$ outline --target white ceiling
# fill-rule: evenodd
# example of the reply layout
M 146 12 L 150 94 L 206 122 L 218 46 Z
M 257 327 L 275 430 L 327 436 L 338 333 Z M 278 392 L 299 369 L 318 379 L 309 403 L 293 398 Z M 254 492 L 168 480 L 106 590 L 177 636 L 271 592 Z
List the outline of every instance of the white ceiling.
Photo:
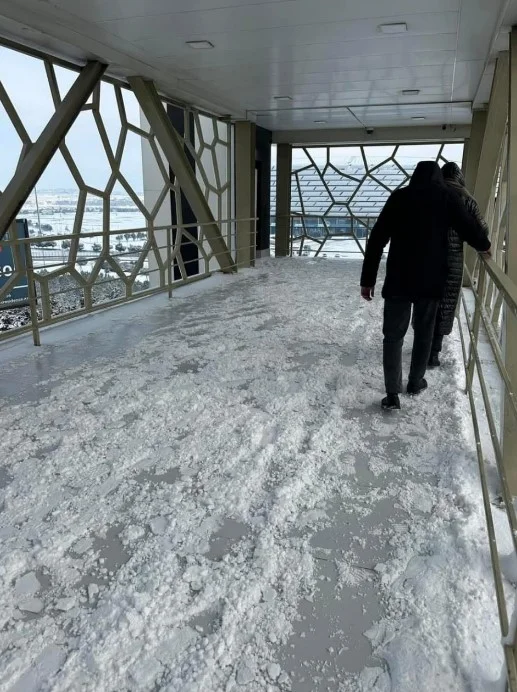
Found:
M 110 63 L 110 71 L 116 75 L 140 74 L 155 79 L 166 94 L 237 118 L 248 117 L 273 130 L 380 127 L 453 124 L 469 124 L 473 102 L 477 106 L 488 100 L 496 51 L 504 46 L 505 25 L 517 16 L 517 0 L 59 0 L 0 0 L 0 33 L 75 60 L 98 58 Z M 378 28 L 381 23 L 407 22 L 408 32 L 401 34 L 381 34 Z M 193 50 L 185 42 L 194 40 L 210 40 L 214 45 L 214 50 Z M 418 96 L 403 96 L 403 89 L 420 89 Z M 275 96 L 291 96 L 291 101 L 277 101 Z

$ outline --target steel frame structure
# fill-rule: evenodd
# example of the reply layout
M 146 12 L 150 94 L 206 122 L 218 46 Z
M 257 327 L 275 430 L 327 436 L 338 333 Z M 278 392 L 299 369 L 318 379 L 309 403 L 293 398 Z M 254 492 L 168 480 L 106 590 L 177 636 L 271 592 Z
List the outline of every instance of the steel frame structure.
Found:
M 139 77 L 130 78 L 130 85 L 103 77 L 107 66 L 94 62 L 83 66 L 69 91 L 62 93 L 56 70 L 71 69 L 47 55 L 28 50 L 27 54 L 43 63 L 55 112 L 34 143 L 4 84 L 0 80 L 0 109 L 4 111 L 21 143 L 19 162 L 0 198 L 0 239 L 12 245 L 15 259 L 24 255 L 30 290 L 31 324 L 0 334 L 0 340 L 32 328 L 35 344 L 40 342 L 39 327 L 158 291 L 171 290 L 174 285 L 205 277 L 215 270 L 235 272 L 237 243 L 245 259 L 253 256 L 255 238 L 247 230 L 254 227 L 255 219 L 249 213 L 237 223 L 233 216 L 233 126 L 229 121 L 189 108 L 184 109 L 187 126 L 185 137 L 180 137 L 173 127 L 154 84 Z M 21 242 L 10 230 L 13 222 L 56 152 L 63 159 L 78 191 L 73 229 L 69 233 L 44 237 L 45 241 L 66 243 L 69 247 L 66 259 L 58 260 L 41 272 L 32 262 L 32 249 L 42 238 L 36 236 Z M 110 177 L 101 190 L 88 183 L 69 145 L 67 137 L 79 116 L 89 118 L 96 131 L 100 155 L 104 156 Z M 162 187 L 151 209 L 139 196 L 125 175 L 124 160 L 129 137 L 138 137 L 151 151 L 162 178 Z M 112 230 L 110 218 L 112 194 L 117 185 L 123 190 L 142 219 L 141 227 Z M 114 251 L 115 236 L 125 232 L 132 236 L 145 234 L 145 240 L 130 271 L 122 267 L 128 253 Z M 102 106 L 108 90 L 117 109 L 120 126 L 118 137 L 113 142 L 104 119 Z M 89 233 L 84 224 L 87 204 L 92 197 L 102 206 L 102 224 L 97 232 Z M 195 244 L 201 264 L 199 276 L 188 277 L 181 251 L 183 244 Z M 90 258 L 93 268 L 86 273 L 79 266 L 81 244 L 88 238 L 96 238 L 101 249 Z M 75 296 L 77 308 L 68 314 L 57 314 L 53 304 L 57 295 L 68 292 Z M 149 126 L 130 119 L 126 111 L 126 98 L 132 90 Z M 178 212 L 176 224 L 158 225 L 158 212 L 172 200 Z M 10 279 L 0 288 L 0 302 L 26 271 L 19 260 Z M 183 224 L 180 200 L 181 193 L 187 198 L 197 220 L 196 226 Z M 158 278 L 152 290 L 141 281 L 142 275 L 148 276 L 147 263 L 151 255 Z M 119 296 L 99 303 L 101 286 L 116 282 Z M 177 267 L 182 278 L 175 282 L 173 267 Z M 196 166 L 194 171 L 186 155 L 187 149 Z M 241 166 L 241 179 L 245 178 L 246 170 Z M 254 172 L 251 168 L 247 173 L 251 181 Z

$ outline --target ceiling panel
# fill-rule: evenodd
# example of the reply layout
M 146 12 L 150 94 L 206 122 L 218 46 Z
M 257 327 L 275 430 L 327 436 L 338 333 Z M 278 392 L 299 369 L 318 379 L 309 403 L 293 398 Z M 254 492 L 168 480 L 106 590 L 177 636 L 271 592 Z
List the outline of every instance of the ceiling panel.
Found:
M 94 22 L 104 22 L 135 18 L 176 15 L 184 13 L 195 14 L 206 14 L 210 12 L 226 12 L 248 6 L 264 6 L 267 11 L 273 12 L 269 5 L 285 5 L 288 10 L 288 26 L 306 16 L 305 10 L 306 6 L 312 4 L 306 0 L 173 0 L 109 0 L 91 0 L 80 4 L 75 0 L 54 0 L 53 5 Z M 331 2 L 320 2 L 318 6 L 333 7 L 335 11 L 349 19 L 373 18 L 383 15 L 391 17 L 401 14 L 436 12 L 459 9 L 460 0 L 435 0 L 431 3 L 424 0 L 392 0 L 388 2 L 376 0 L 347 0 L 346 5 L 338 0 Z
M 209 67 L 181 70 L 189 79 L 198 78 L 207 81 L 212 80 L 221 84 L 231 83 L 240 76 L 251 80 L 264 75 L 276 77 L 282 75 L 288 81 L 300 74 L 319 73 L 342 73 L 348 70 L 356 69 L 388 69 L 392 67 L 404 67 L 438 65 L 455 65 L 455 53 L 453 49 L 449 51 L 437 51 L 415 52 L 408 55 L 403 53 L 397 53 L 390 55 L 355 55 L 344 58 L 334 58 L 327 60 L 309 60 L 294 62 L 277 62 L 272 65 L 266 63 L 247 65 L 245 70 L 236 69 L 236 65 L 221 67 Z
M 144 46 L 153 57 L 190 55 L 192 51 L 184 42 L 197 38 L 208 39 L 215 45 L 219 55 L 228 52 L 258 50 L 262 51 L 269 47 L 276 48 L 301 44 L 306 45 L 322 43 L 331 44 L 370 39 L 392 43 L 392 37 L 379 33 L 378 24 L 392 21 L 388 16 L 383 18 L 336 22 L 332 23 L 323 22 L 285 27 L 276 27 L 236 32 L 222 33 L 206 31 L 195 34 L 190 33 L 180 37 L 182 42 L 172 41 L 170 33 L 164 33 L 162 27 L 159 34 L 151 42 L 146 39 L 135 41 L 137 45 Z M 459 12 L 445 12 L 440 14 L 434 13 L 412 15 L 403 19 L 408 22 L 411 37 L 428 36 L 439 34 L 457 34 Z
M 430 78 L 441 79 L 452 79 L 455 72 L 455 66 L 452 61 L 447 64 L 422 66 L 375 69 L 326 71 L 322 70 L 314 72 L 297 70 L 293 73 L 283 72 L 275 75 L 266 70 L 258 70 L 253 73 L 253 79 L 250 79 L 250 73 L 238 72 L 232 76 L 232 88 L 260 90 L 266 88 L 274 88 L 275 92 L 283 86 L 297 85 L 296 94 L 303 85 L 325 85 L 333 87 L 339 84 L 350 84 L 361 81 L 374 82 L 380 80 L 384 81 L 399 80 L 405 84 L 409 84 L 413 80 Z M 202 85 L 204 80 L 189 79 L 184 81 Z M 471 65 L 482 68 L 483 62 L 478 62 Z M 470 63 L 462 63 L 464 71 Z
M 355 108 L 353 110 L 354 115 L 366 126 L 378 127 L 385 126 L 391 126 L 397 123 L 408 125 L 427 125 L 448 124 L 452 113 L 456 117 L 456 124 L 466 124 L 470 122 L 471 116 L 470 102 L 461 104 L 435 104 L 415 105 L 384 106 L 374 107 L 370 106 Z M 422 118 L 426 119 L 417 121 L 413 118 Z
M 102 23 L 103 28 L 124 39 L 135 42 L 168 34 L 171 39 L 175 36 L 183 37 L 190 35 L 243 32 L 278 27 L 288 27 L 350 21 L 357 19 L 372 19 L 379 22 L 386 21 L 411 21 L 411 17 L 425 6 L 425 13 L 436 14 L 459 9 L 457 2 L 447 2 L 443 0 L 435 0 L 431 3 L 419 0 L 415 3 L 404 0 L 397 0 L 393 3 L 367 2 L 344 3 L 339 0 L 327 0 L 317 3 L 312 0 L 290 0 L 271 4 L 242 5 L 237 7 L 224 7 L 215 10 L 196 12 L 170 12 L 166 14 L 151 16 L 143 11 L 141 16 L 124 18 Z M 362 5 L 373 5 L 377 8 L 375 13 L 360 9 Z M 388 4 L 393 8 L 404 5 L 405 11 L 386 11 Z
M 381 56 L 400 53 L 405 54 L 415 51 L 454 51 L 456 44 L 456 33 L 416 37 L 412 36 L 402 37 L 395 40 L 373 39 L 358 41 L 347 41 L 340 43 L 326 43 L 267 46 L 260 49 L 254 48 L 232 51 L 193 50 L 187 47 L 175 57 L 161 59 L 164 65 L 172 63 L 184 69 L 228 67 L 242 69 L 249 65 L 266 64 L 270 66 L 280 63 L 290 63 L 302 61 L 313 61 L 377 55 Z
M 471 102 L 489 89 L 501 10 L 508 5 L 507 0 L 223 0 L 90 0 L 81 4 L 76 0 L 0 0 L 0 30 L 37 44 L 39 31 L 42 46 L 50 46 L 64 56 L 105 59 L 114 75 L 140 74 L 154 80 L 170 95 L 239 118 L 261 112 L 257 119 L 287 129 L 312 127 L 319 112 L 327 112 L 333 127 L 354 127 L 411 124 L 414 117 L 426 117 L 426 124 L 468 122 Z M 408 32 L 397 34 L 379 33 L 379 23 L 406 22 Z M 213 50 L 192 50 L 185 42 L 203 38 L 215 44 Z M 275 96 L 288 95 L 293 99 L 279 110 Z M 402 96 L 402 89 L 419 89 L 416 97 Z M 360 117 L 347 111 L 346 106 L 360 106 Z M 517 9 L 517 0 L 508 0 L 511 6 Z

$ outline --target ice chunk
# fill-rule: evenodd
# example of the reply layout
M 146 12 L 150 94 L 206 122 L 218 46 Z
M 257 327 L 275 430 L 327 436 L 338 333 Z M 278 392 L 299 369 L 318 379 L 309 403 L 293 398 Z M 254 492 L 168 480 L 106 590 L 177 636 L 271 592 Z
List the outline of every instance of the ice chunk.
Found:
M 155 657 L 151 656 L 146 659 L 137 661 L 129 670 L 129 673 L 132 679 L 139 689 L 151 689 L 154 685 L 156 679 L 159 675 L 162 667 L 158 660 Z
M 97 596 L 99 592 L 99 587 L 96 583 L 92 583 L 88 585 L 88 597 L 89 601 L 94 601 Z
M 150 527 L 153 534 L 158 535 L 164 534 L 167 528 L 168 523 L 166 517 L 158 516 L 150 521 Z
M 48 681 L 62 666 L 66 659 L 66 654 L 61 647 L 51 644 L 38 656 L 34 663 L 18 680 L 10 689 L 10 692 L 37 692 L 42 689 L 49 689 Z
M 271 663 L 267 665 L 267 669 L 269 677 L 273 680 L 277 680 L 279 677 L 281 673 L 281 669 L 278 663 Z
M 255 678 L 255 674 L 251 667 L 250 663 L 245 661 L 238 668 L 236 676 L 236 680 L 239 685 L 246 685 L 252 682 Z
M 36 614 L 41 612 L 44 608 L 44 604 L 42 600 L 38 598 L 31 598 L 26 600 L 19 604 L 19 609 L 25 612 L 35 613 Z
M 277 595 L 277 594 L 274 588 L 270 587 L 265 587 L 262 592 L 262 598 L 264 602 L 269 603 L 275 600 Z
M 161 643 L 154 653 L 162 664 L 166 665 L 170 665 L 178 655 L 190 645 L 198 636 L 196 632 L 193 628 L 187 626 L 183 628 L 177 628 L 167 640 Z
M 72 550 L 75 554 L 79 555 L 83 555 L 85 553 L 90 549 L 93 544 L 92 538 L 88 537 L 84 537 L 80 539 L 73 545 Z
M 22 596 L 31 595 L 38 592 L 41 587 L 41 585 L 34 572 L 31 572 L 24 575 L 17 580 L 15 586 L 15 591 L 18 596 Z
M 63 612 L 67 612 L 71 610 L 76 604 L 76 597 L 69 597 L 67 598 L 63 598 L 58 600 L 55 605 L 55 609 Z

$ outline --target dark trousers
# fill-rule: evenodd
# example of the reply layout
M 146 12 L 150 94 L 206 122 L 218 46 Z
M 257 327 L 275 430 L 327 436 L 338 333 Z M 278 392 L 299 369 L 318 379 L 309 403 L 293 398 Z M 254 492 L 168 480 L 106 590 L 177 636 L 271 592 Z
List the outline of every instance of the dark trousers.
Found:
M 440 334 L 435 331 L 434 334 L 432 344 L 432 350 L 431 348 L 432 353 L 438 355 L 441 351 L 442 349 L 444 336 Z
M 398 394 L 402 392 L 402 347 L 411 319 L 412 305 L 414 320 L 414 340 L 409 380 L 409 384 L 418 384 L 425 375 L 432 346 L 435 322 L 439 302 L 435 300 L 421 299 L 414 302 L 404 298 L 390 298 L 385 300 L 383 332 L 384 336 L 383 349 L 383 361 L 386 390 L 388 394 Z

